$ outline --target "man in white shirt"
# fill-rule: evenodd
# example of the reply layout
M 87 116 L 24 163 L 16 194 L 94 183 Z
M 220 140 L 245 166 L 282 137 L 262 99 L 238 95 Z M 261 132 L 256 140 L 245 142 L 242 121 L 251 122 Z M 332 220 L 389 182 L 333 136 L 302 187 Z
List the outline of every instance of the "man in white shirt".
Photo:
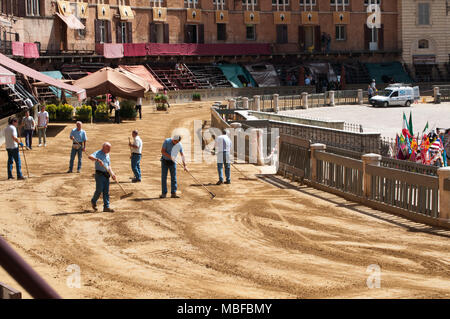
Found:
M 217 164 L 219 177 L 219 181 L 215 184 L 220 185 L 224 183 L 223 178 L 223 166 L 225 166 L 225 173 L 226 179 L 225 184 L 231 184 L 230 159 L 230 155 L 231 147 L 232 143 L 230 138 L 226 135 L 226 130 L 222 130 L 222 135 L 218 136 L 215 141 L 215 149 L 217 156 Z
M 137 130 L 133 130 L 132 132 L 132 136 L 134 140 L 134 141 L 129 143 L 132 152 L 131 159 L 131 167 L 135 177 L 132 181 L 133 183 L 140 182 L 141 182 L 141 174 L 140 163 L 142 155 L 142 150 L 143 144 L 141 139 L 138 135 L 138 131 Z
M 138 97 L 137 100 L 137 102 L 135 108 L 136 110 L 139 114 L 139 118 L 142 119 L 142 97 Z
M 114 101 L 115 115 L 115 123 L 120 124 L 120 103 L 117 97 L 116 97 Z
M 45 111 L 45 106 L 42 106 L 40 112 L 38 112 L 38 129 L 39 145 L 37 146 L 41 147 L 42 145 L 41 141 L 43 137 L 44 145 L 45 146 L 47 146 L 46 141 L 46 131 L 49 121 L 49 115 L 47 111 Z
M 4 129 L 5 141 L 6 148 L 8 155 L 8 160 L 7 164 L 8 180 L 13 179 L 12 173 L 13 163 L 14 162 L 16 163 L 17 179 L 21 180 L 25 179 L 22 174 L 21 169 L 21 164 L 19 150 L 18 146 L 23 147 L 23 144 L 19 141 L 17 133 L 18 120 L 14 117 L 8 118 L 8 126 Z

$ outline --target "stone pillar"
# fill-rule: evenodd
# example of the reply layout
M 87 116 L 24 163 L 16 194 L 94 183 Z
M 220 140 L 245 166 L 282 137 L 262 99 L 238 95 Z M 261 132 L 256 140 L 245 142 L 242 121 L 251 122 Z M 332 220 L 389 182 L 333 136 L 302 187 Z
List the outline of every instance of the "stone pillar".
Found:
M 277 113 L 279 112 L 279 94 L 273 94 L 273 100 L 274 112 Z
M 358 103 L 359 105 L 363 105 L 363 91 L 362 89 L 358 89 L 357 98 L 358 96 Z
M 370 195 L 372 191 L 371 175 L 367 173 L 366 174 L 366 169 L 367 165 L 381 166 L 380 165 L 380 163 L 382 156 L 378 154 L 370 153 L 362 156 L 363 168 L 363 193 L 366 198 L 370 197 Z
M 440 98 L 439 100 L 438 96 L 439 98 L 440 88 L 436 86 L 435 88 L 434 86 L 434 102 L 435 104 L 439 104 L 440 102 Z
M 260 97 L 259 95 L 255 95 L 254 98 L 254 107 L 255 111 L 260 112 Z
M 311 155 L 310 159 L 311 173 L 311 180 L 315 182 L 317 181 L 317 162 L 315 154 L 316 151 L 322 151 L 326 150 L 326 146 L 325 144 L 317 143 L 315 144 L 310 145 Z
M 234 99 L 230 99 L 229 102 L 229 107 L 227 108 L 231 109 L 235 109 L 236 107 L 236 100 Z
M 249 101 L 248 97 L 244 97 L 242 98 L 243 104 L 243 108 L 245 109 L 249 109 Z
M 444 167 L 438 169 L 439 186 L 439 208 L 440 214 L 439 218 L 441 219 L 450 220 L 450 167 Z
M 330 106 L 335 106 L 335 91 L 329 91 L 328 94 L 329 92 Z
M 257 140 L 256 153 L 257 165 L 259 166 L 263 166 L 264 164 L 264 155 L 263 148 L 264 142 L 263 144 L 264 130 L 262 129 L 256 129 L 256 142 Z
M 302 98 L 302 105 L 303 109 L 308 109 L 308 93 L 306 92 L 304 92 L 301 94 Z

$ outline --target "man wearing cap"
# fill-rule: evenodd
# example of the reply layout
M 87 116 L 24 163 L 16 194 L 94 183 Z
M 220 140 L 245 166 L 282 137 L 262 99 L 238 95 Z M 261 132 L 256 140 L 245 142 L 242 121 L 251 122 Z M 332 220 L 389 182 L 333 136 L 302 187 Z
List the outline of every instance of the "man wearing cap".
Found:
M 16 165 L 17 180 L 23 180 L 25 179 L 22 174 L 21 169 L 21 164 L 19 150 L 18 146 L 25 146 L 19 141 L 17 133 L 18 120 L 14 117 L 8 118 L 8 126 L 4 129 L 5 143 L 8 156 L 7 169 L 8 176 L 8 180 L 13 179 L 12 173 L 13 163 L 15 161 Z
M 135 177 L 132 181 L 133 183 L 140 182 L 141 182 L 141 174 L 140 163 L 142 155 L 142 150 L 143 144 L 141 139 L 138 135 L 138 131 L 133 129 L 132 136 L 134 140 L 134 141 L 129 143 L 132 152 L 131 157 L 131 167 Z
M 84 150 L 85 152 L 87 138 L 86 133 L 82 128 L 82 122 L 77 120 L 76 127 L 71 132 L 69 137 L 73 141 L 72 146 L 68 173 L 72 173 L 75 156 L 78 155 L 78 160 L 77 173 L 80 173 L 82 164 L 82 154 Z
M 111 150 L 111 143 L 105 142 L 102 147 L 102 149 L 95 152 L 89 156 L 89 160 L 95 161 L 95 166 L 96 174 L 95 172 L 96 189 L 93 196 L 91 200 L 91 204 L 94 211 L 97 211 L 97 202 L 101 194 L 103 194 L 103 206 L 104 204 L 103 212 L 114 212 L 114 210 L 109 207 L 109 185 L 110 183 L 109 178 L 111 177 L 116 181 L 116 177 L 111 168 L 111 163 L 109 154 Z
M 217 165 L 219 177 L 219 181 L 215 185 L 220 185 L 224 183 L 223 174 L 223 168 L 225 165 L 225 173 L 226 179 L 225 184 L 230 184 L 231 182 L 230 165 L 230 161 L 231 139 L 227 136 L 225 128 L 222 132 L 222 135 L 218 136 L 215 141 L 215 150 L 217 154 Z
M 176 158 L 179 152 L 181 156 L 184 169 L 187 171 L 187 169 L 181 143 L 181 136 L 176 135 L 172 138 L 167 138 L 164 142 L 161 151 L 162 155 L 161 160 L 161 175 L 162 193 L 159 198 L 165 198 L 167 194 L 167 178 L 168 170 L 170 170 L 171 180 L 171 198 L 179 198 L 176 193 L 177 189 L 176 168 Z

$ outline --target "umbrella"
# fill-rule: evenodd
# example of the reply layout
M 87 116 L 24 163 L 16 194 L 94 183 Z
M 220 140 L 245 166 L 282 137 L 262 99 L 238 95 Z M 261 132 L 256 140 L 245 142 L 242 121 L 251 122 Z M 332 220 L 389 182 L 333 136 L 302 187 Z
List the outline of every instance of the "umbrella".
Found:
M 105 94 L 111 94 L 118 97 L 133 99 L 140 97 L 144 97 L 144 93 L 149 90 L 149 85 L 144 79 L 130 73 L 108 67 L 106 67 L 75 81 L 73 85 L 86 89 L 87 96 L 92 97 Z

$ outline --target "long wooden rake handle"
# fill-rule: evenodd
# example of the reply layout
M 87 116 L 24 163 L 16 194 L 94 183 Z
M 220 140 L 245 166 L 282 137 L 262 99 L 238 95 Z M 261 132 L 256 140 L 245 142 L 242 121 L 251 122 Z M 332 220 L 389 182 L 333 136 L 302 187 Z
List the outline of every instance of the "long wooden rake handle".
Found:
M 212 192 L 202 183 L 194 177 L 190 171 L 186 170 L 187 173 L 193 178 L 195 182 L 199 184 L 210 194 L 211 198 L 212 199 L 217 196 Z M 181 166 L 183 164 L 181 164 L 177 161 L 176 163 Z

